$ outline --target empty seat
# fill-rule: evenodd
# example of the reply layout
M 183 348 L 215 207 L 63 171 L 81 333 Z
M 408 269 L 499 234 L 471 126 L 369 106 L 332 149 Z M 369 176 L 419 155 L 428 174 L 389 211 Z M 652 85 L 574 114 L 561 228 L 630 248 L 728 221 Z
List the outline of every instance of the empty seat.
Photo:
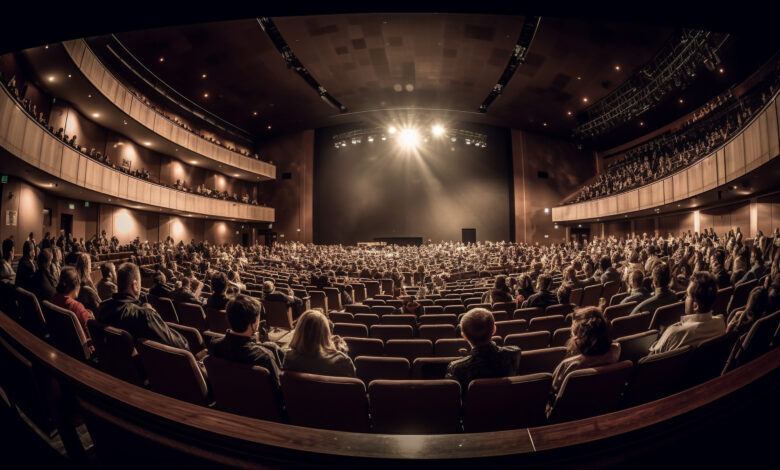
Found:
M 462 303 L 460 299 L 459 298 L 455 299 L 451 299 L 445 298 L 443 299 L 436 299 L 434 302 L 435 305 L 441 306 L 443 307 L 455 305 L 462 305 Z
M 583 307 L 588 306 L 596 306 L 598 305 L 602 290 L 602 284 L 596 284 L 594 285 L 586 286 L 583 291 L 581 300 L 579 305 Z
M 616 409 L 627 380 L 632 372 L 633 364 L 629 361 L 622 361 L 617 363 L 593 368 L 580 369 L 572 372 L 565 377 L 561 385 L 549 418 L 549 423 L 555 423 L 585 418 L 610 412 Z
M 445 377 L 448 365 L 453 361 L 458 359 L 461 357 L 417 357 L 412 364 L 412 379 L 419 380 L 433 380 L 446 378 Z
M 402 357 L 408 359 L 410 364 L 418 357 L 433 357 L 433 341 L 426 339 L 390 339 L 385 342 L 384 349 L 385 356 Z
M 353 314 L 362 313 L 371 313 L 371 307 L 367 305 L 359 304 L 351 304 L 345 306 L 345 311 Z
M 465 432 L 479 432 L 494 431 L 539 426 L 545 424 L 546 419 L 545 410 L 552 382 L 552 373 L 539 373 L 529 375 L 501 378 L 492 378 L 472 380 L 469 385 L 465 401 L 463 423 Z
M 539 331 L 537 332 L 533 332 L 513 334 L 506 335 L 503 339 L 503 345 L 506 346 L 512 345 L 520 347 L 523 350 L 531 350 L 545 348 L 550 344 L 550 333 L 546 331 Z
M 444 307 L 444 313 L 447 314 L 451 314 L 458 315 L 466 312 L 466 307 L 462 305 L 448 305 Z
M 431 325 L 421 325 L 419 328 L 419 334 L 420 338 L 427 339 L 435 343 L 437 340 L 445 338 L 455 338 L 455 334 L 456 330 L 455 326 L 447 324 L 435 324 Z
M 220 310 L 209 307 L 205 307 L 205 312 L 208 329 L 213 332 L 225 333 L 230 327 L 226 312 L 225 310 Z
M 466 340 L 462 338 L 445 338 L 439 339 L 434 343 L 434 355 L 437 357 L 450 357 L 461 356 L 460 350 L 465 349 L 466 351 L 470 350 L 470 346 Z
M 335 377 L 286 371 L 282 373 L 281 384 L 284 400 L 290 424 L 301 426 L 353 432 L 369 432 L 368 406 L 365 385 L 361 379 L 348 377 Z
M 54 347 L 67 354 L 80 360 L 85 361 L 89 360 L 92 355 L 89 342 L 78 318 L 72 311 L 61 308 L 47 301 L 43 301 L 42 305 L 42 309 L 50 335 L 49 341 Z
M 619 292 L 621 285 L 621 281 L 609 281 L 603 285 L 603 287 L 600 298 L 601 296 L 609 302 L 613 296 Z
M 611 321 L 612 331 L 612 337 L 616 338 L 631 335 L 642 332 L 647 331 L 650 324 L 651 316 L 650 312 L 642 312 L 637 314 L 633 314 L 617 318 Z
M 444 379 L 440 380 L 375 380 L 369 384 L 368 391 L 373 431 L 378 433 L 401 434 L 422 434 L 455 433 L 459 431 L 460 387 L 457 381 Z
M 327 314 L 327 315 L 330 320 L 334 323 L 353 323 L 354 318 L 353 314 L 346 312 L 331 312 Z
M 531 319 L 539 316 L 543 316 L 544 312 L 544 309 L 537 307 L 526 308 L 516 309 L 513 313 L 513 320 L 524 320 L 529 323 Z
M 418 318 L 419 325 L 442 325 L 444 324 L 453 326 L 457 324 L 457 316 L 454 314 L 424 314 Z
M 89 319 L 87 325 L 98 359 L 99 369 L 117 378 L 139 386 L 145 386 L 145 374 L 141 360 L 135 348 L 134 338 L 124 330 L 102 324 L 96 320 Z
M 380 279 L 380 282 L 381 288 L 385 295 L 394 296 L 395 288 L 396 287 L 394 283 L 393 279 Z
M 365 287 L 366 295 L 365 293 L 367 299 L 373 299 L 375 296 L 380 294 L 380 283 L 377 281 L 362 281 Z
M 272 421 L 282 422 L 282 416 L 277 385 L 267 369 L 259 366 L 224 360 L 213 356 L 209 356 L 204 359 L 204 363 L 213 392 L 216 408 L 223 411 L 243 416 Z
M 544 316 L 557 315 L 566 315 L 573 312 L 574 306 L 573 304 L 557 304 L 551 305 L 546 307 L 544 311 Z
M 350 321 L 353 323 L 359 323 L 369 328 L 373 325 L 380 323 L 380 317 L 375 314 L 359 313 L 354 315 L 353 319 Z
M 381 379 L 396 380 L 405 380 L 409 378 L 410 372 L 410 365 L 409 360 L 403 357 L 358 356 L 355 360 L 356 374 L 365 384 L 369 384 L 373 380 Z
M 396 314 L 396 308 L 392 306 L 388 305 L 376 305 L 372 306 L 371 313 L 381 316 Z
M 284 301 L 262 301 L 263 309 L 265 313 L 265 318 L 269 327 L 279 328 L 288 330 L 292 330 L 294 326 L 292 308 Z
M 528 323 L 524 320 L 509 320 L 507 321 L 499 321 L 495 322 L 496 330 L 495 335 L 502 337 L 512 334 L 525 333 L 528 329 Z
M 560 328 L 566 327 L 565 319 L 563 315 L 553 315 L 549 316 L 544 316 L 531 319 L 528 325 L 528 331 L 545 331 L 552 332 Z
M 313 309 L 318 309 L 324 313 L 329 313 L 328 304 L 328 300 L 324 291 L 320 290 L 311 290 L 307 292 L 310 297 L 310 307 Z M 348 308 L 347 311 L 351 311 Z
M 348 346 L 348 355 L 353 359 L 361 355 L 372 356 L 382 356 L 384 353 L 384 344 L 381 339 L 360 337 L 344 337 L 342 338 Z
M 750 330 L 737 343 L 734 348 L 732 356 L 729 360 L 729 369 L 744 364 L 753 360 L 760 356 L 769 350 L 771 346 L 777 347 L 773 342 L 773 337 L 780 326 L 780 309 L 755 321 Z
M 604 309 L 604 315 L 607 321 L 611 322 L 613 319 L 624 316 L 629 315 L 637 304 L 637 302 L 629 302 L 624 304 L 612 305 Z
M 444 307 L 439 305 L 423 305 L 422 307 L 423 315 L 438 314 L 443 314 L 444 312 Z
M 620 344 L 621 348 L 620 361 L 627 360 L 635 363 L 640 359 L 648 355 L 650 346 L 656 342 L 658 338 L 658 330 L 649 330 L 646 331 L 618 338 L 614 341 Z
M 622 301 L 624 299 L 630 295 L 630 292 L 625 292 L 621 293 L 618 293 L 613 295 L 609 300 L 608 306 L 609 305 L 610 306 L 619 305 Z
M 713 315 L 724 315 L 726 318 L 728 314 L 727 308 L 732 295 L 734 290 L 733 286 L 730 286 L 725 288 L 717 290 L 716 298 L 712 308 Z
M 374 325 L 370 327 L 370 337 L 382 339 L 384 341 L 391 339 L 412 339 L 414 331 L 412 327 L 408 325 Z
M 511 316 L 514 311 L 517 307 L 516 302 L 498 302 L 492 304 L 491 311 L 502 311 L 506 312 L 508 316 Z
M 344 337 L 348 336 L 351 337 L 368 337 L 368 328 L 364 325 L 360 324 L 342 323 L 334 323 L 333 334 L 338 335 Z
M 583 295 L 583 288 L 576 288 L 571 290 L 570 298 L 570 302 L 575 305 L 578 306 L 581 304 L 581 300 Z
M 179 323 L 179 319 L 174 305 L 171 299 L 166 297 L 157 297 L 150 295 L 148 297 L 149 302 L 160 315 L 163 320 L 167 322 Z
M 550 342 L 550 346 L 553 347 L 565 346 L 571 337 L 571 327 L 566 327 L 564 328 L 559 328 L 554 331 Z
M 481 303 L 481 297 L 469 297 L 463 300 L 463 302 L 464 306 L 468 309 L 470 309 L 472 305 Z
M 631 378 L 621 400 L 621 407 L 629 407 L 652 401 L 677 392 L 684 388 L 685 372 L 687 371 L 693 349 L 690 345 L 670 351 L 646 356 L 638 360 Z
M 17 286 L 14 292 L 18 309 L 18 317 L 21 325 L 32 333 L 41 338 L 45 338 L 48 334 L 45 317 L 38 301 L 34 294 L 22 288 Z M 13 302 L 14 295 L 11 294 L 9 285 L 8 289 L 1 294 L 8 297 L 9 303 Z M 13 315 L 13 312 L 8 312 L 9 315 Z
M 362 283 L 353 283 L 349 284 L 353 287 L 353 301 L 356 303 L 360 303 L 367 299 L 365 285 Z
M 395 325 L 410 325 L 413 329 L 417 327 L 417 317 L 412 314 L 393 314 L 391 315 L 385 315 L 380 318 L 380 324 Z
M 502 310 L 496 310 L 498 311 L 493 311 L 491 312 L 494 318 L 494 321 L 497 322 L 503 321 L 507 321 L 511 320 L 511 316 L 506 311 Z
M 207 384 L 193 355 L 190 351 L 165 345 L 151 340 L 139 339 L 138 348 L 152 391 L 181 400 L 200 405 L 208 405 L 210 401 Z
M 176 305 L 176 310 L 178 314 L 180 324 L 195 328 L 199 331 L 204 331 L 209 329 L 203 309 L 200 305 L 188 303 L 180 303 Z
M 563 360 L 567 353 L 566 347 L 550 347 L 548 348 L 525 351 L 521 352 L 520 367 L 519 365 L 518 375 L 524 375 L 542 372 L 547 372 L 552 373 L 561 361 Z
M 672 304 L 661 306 L 656 309 L 649 326 L 649 329 L 655 329 L 659 331 L 659 334 L 662 334 L 664 330 L 673 324 L 679 322 L 682 316 L 685 312 L 685 302 L 677 302 Z
M 693 386 L 714 378 L 720 376 L 724 369 L 728 358 L 737 338 L 737 333 L 732 331 L 704 341 L 698 344 L 694 349 L 692 355 L 688 373 L 686 375 L 688 386 Z
M 341 295 L 339 289 L 335 287 L 325 287 L 323 289 L 326 296 L 327 305 L 326 303 L 327 311 L 333 310 L 338 311 L 342 310 Z

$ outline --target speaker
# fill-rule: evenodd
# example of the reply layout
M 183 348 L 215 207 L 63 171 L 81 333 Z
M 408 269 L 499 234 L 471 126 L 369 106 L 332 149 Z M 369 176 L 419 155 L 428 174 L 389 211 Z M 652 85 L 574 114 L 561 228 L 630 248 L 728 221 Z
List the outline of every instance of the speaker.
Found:
M 462 241 L 464 244 L 469 243 L 476 243 L 476 229 L 474 228 L 462 228 Z

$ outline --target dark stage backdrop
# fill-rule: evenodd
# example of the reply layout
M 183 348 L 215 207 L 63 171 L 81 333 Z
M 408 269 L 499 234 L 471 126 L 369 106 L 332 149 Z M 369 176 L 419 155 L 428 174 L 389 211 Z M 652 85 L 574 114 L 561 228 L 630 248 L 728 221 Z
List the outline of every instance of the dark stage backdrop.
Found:
M 476 228 L 477 240 L 510 240 L 512 175 L 509 133 L 506 129 L 468 124 L 457 124 L 452 127 L 480 132 L 488 135 L 486 148 L 476 148 L 461 141 L 453 143 L 448 139 L 431 139 L 414 152 L 399 149 L 397 143 L 390 140 L 383 142 L 377 137 L 372 144 L 364 137 L 362 143 L 335 149 L 333 136 L 358 127 L 353 125 L 316 130 L 314 174 L 314 242 L 322 244 L 342 243 L 349 244 L 385 237 L 422 237 L 424 241 L 461 240 L 461 228 Z

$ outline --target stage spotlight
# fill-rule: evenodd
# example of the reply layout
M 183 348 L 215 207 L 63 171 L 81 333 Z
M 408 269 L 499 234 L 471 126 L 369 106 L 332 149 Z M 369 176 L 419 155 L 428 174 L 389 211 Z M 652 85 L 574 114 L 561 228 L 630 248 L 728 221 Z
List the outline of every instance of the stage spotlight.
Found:
M 395 126 L 390 126 L 388 129 L 389 134 L 395 134 L 397 130 Z
M 381 138 L 382 141 L 386 141 L 387 139 L 388 138 L 384 135 L 382 135 Z
M 451 142 L 455 143 L 457 140 L 458 139 L 454 136 L 450 138 Z
M 471 143 L 472 143 L 470 139 L 465 139 L 466 146 L 467 145 L 471 145 Z
M 438 124 L 437 124 L 432 127 L 432 132 L 434 136 L 438 137 L 443 135 L 445 131 L 444 127 Z
M 367 139 L 369 143 L 373 143 L 374 140 L 373 136 L 368 136 L 368 138 Z
M 419 139 L 419 135 L 416 129 L 409 128 L 403 129 L 400 133 L 400 141 L 401 145 L 407 148 L 414 148 L 417 146 Z

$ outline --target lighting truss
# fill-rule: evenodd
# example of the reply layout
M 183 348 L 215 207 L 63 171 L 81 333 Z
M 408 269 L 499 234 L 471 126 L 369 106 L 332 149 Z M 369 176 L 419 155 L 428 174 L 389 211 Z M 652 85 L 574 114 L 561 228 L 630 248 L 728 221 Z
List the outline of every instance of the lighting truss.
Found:
M 335 148 L 345 148 L 349 144 L 353 145 L 364 144 L 364 145 L 378 143 L 394 141 L 400 134 L 400 132 L 390 133 L 387 127 L 373 127 L 356 129 L 333 135 L 332 142 Z M 486 148 L 488 139 L 487 134 L 476 132 L 470 130 L 450 128 L 445 128 L 443 134 L 439 136 L 434 136 L 432 130 L 428 129 L 424 131 L 417 127 L 415 128 L 423 142 L 428 142 L 436 139 L 453 144 L 458 142 L 480 148 Z

